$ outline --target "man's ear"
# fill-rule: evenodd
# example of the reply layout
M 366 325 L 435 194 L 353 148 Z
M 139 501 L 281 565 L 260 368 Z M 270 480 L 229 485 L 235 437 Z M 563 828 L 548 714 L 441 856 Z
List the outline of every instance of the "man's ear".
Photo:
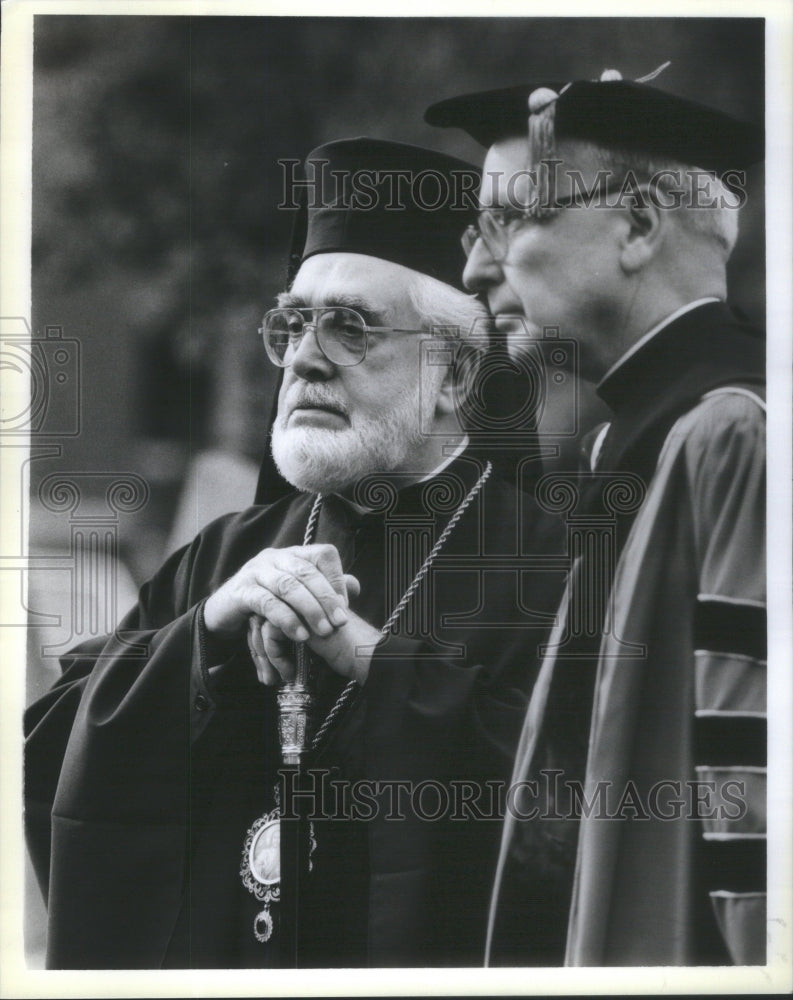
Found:
M 667 221 L 662 210 L 645 195 L 637 198 L 634 204 L 624 209 L 626 222 L 621 239 L 619 259 L 620 266 L 626 274 L 633 274 L 643 269 L 658 254 L 666 229 Z
M 453 359 L 446 369 L 438 395 L 436 410 L 438 415 L 454 414 L 459 416 L 461 408 L 465 403 L 471 390 L 475 386 L 482 351 L 461 341 L 457 341 L 454 346 Z
M 456 363 L 452 362 L 446 369 L 438 394 L 436 404 L 436 414 L 440 416 L 456 413 L 459 399 L 459 394 L 457 389 L 456 370 Z

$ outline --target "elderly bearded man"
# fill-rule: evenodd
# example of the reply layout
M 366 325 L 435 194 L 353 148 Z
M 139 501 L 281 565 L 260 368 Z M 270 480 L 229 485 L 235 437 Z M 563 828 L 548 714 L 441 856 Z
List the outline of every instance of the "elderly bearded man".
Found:
M 517 297 L 532 331 L 551 325 L 578 342 L 580 370 L 612 411 L 612 421 L 596 439 L 569 523 L 612 524 L 575 564 L 527 715 L 513 777 L 516 782 L 550 766 L 583 789 L 583 796 L 565 795 L 564 779 L 548 793 L 551 819 L 521 823 L 507 815 L 489 931 L 491 960 L 523 963 L 533 956 L 533 937 L 516 913 L 552 916 L 569 965 L 765 963 L 765 666 L 764 347 L 762 338 L 727 309 L 726 263 L 735 242 L 742 194 L 725 186 L 762 155 L 762 132 L 715 111 L 607 70 L 600 81 L 497 91 L 453 98 L 428 110 L 428 122 L 460 126 L 487 145 L 479 222 L 466 233 L 466 286 L 490 299 Z M 724 809 L 729 789 L 743 789 L 739 805 Z
M 28 841 L 49 900 L 49 967 L 257 967 L 278 965 L 280 902 L 267 896 L 267 873 L 259 870 L 278 832 L 256 820 L 273 815 L 278 763 L 276 684 L 295 675 L 295 643 L 305 644 L 314 661 L 318 722 L 328 715 L 345 689 L 353 696 L 309 761 L 322 794 L 300 920 L 300 964 L 314 966 L 479 964 L 499 825 L 477 792 L 507 778 L 538 659 L 534 656 L 562 582 L 544 553 L 551 535 L 530 499 L 470 444 L 458 420 L 453 330 L 467 334 L 483 315 L 480 304 L 454 286 L 462 269 L 459 187 L 473 168 L 438 153 L 364 138 L 329 144 L 310 155 L 306 179 L 324 178 L 310 199 L 298 273 L 261 328 L 269 356 L 285 369 L 271 441 L 275 462 L 292 488 L 279 501 L 215 521 L 157 573 L 115 635 L 71 653 L 62 682 L 29 712 L 26 780 Z M 326 189 L 327 177 L 352 177 L 361 169 L 376 186 L 360 201 Z M 441 178 L 444 202 L 408 184 L 395 196 L 387 180 L 424 171 Z M 352 817 L 345 795 L 365 784 L 367 809 Z M 464 787 L 468 807 L 452 796 Z M 266 826 L 270 843 L 253 837 Z

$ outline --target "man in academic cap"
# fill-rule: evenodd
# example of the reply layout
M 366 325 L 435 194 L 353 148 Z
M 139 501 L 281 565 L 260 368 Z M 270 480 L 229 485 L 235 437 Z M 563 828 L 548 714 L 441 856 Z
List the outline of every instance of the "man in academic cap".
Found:
M 266 503 L 213 522 L 142 587 L 138 604 L 113 636 L 83 645 L 66 658 L 64 678 L 27 713 L 26 820 L 30 849 L 49 903 L 49 968 L 261 967 L 278 965 L 287 900 L 279 897 L 279 806 L 274 793 L 282 751 L 300 741 L 302 689 L 288 686 L 279 718 L 280 684 L 308 674 L 316 719 L 309 757 L 310 857 L 297 918 L 298 964 L 307 966 L 480 965 L 487 904 L 500 833 L 492 786 L 508 777 L 542 640 L 563 580 L 550 556 L 553 533 L 524 488 L 533 478 L 531 461 L 509 478 L 459 416 L 475 378 L 481 304 L 461 290 L 459 228 L 469 217 L 463 197 L 478 181 L 470 166 L 429 150 L 360 138 L 320 146 L 306 161 L 297 274 L 261 325 L 267 354 L 284 371 L 271 441 L 275 466 L 261 483 Z
M 553 780 L 539 783 L 539 819 L 506 818 L 489 923 L 489 961 L 521 962 L 532 954 L 532 930 L 520 915 L 543 913 L 535 886 L 550 884 L 554 918 L 569 908 L 565 962 L 572 965 L 765 964 L 765 580 L 763 339 L 727 307 L 726 264 L 736 239 L 744 168 L 762 158 L 762 132 L 716 111 L 607 70 L 600 81 L 520 87 L 453 98 L 428 109 L 430 124 L 462 127 L 487 147 L 478 222 L 465 232 L 465 283 L 499 312 L 502 301 L 518 299 L 527 324 L 538 335 L 549 326 L 578 341 L 579 368 L 611 410 L 611 420 L 594 441 L 586 473 L 558 499 L 568 512 L 570 537 L 581 543 L 527 715 L 512 777 L 516 783 L 556 771 Z

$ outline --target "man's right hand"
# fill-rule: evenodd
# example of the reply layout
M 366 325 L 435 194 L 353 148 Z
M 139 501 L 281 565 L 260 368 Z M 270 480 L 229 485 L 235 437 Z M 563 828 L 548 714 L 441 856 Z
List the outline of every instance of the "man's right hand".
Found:
M 207 600 L 204 609 L 204 620 L 208 632 L 222 636 L 234 636 L 246 630 L 250 615 L 257 615 L 274 625 L 293 641 L 305 642 L 311 633 L 324 637 L 348 621 L 347 609 L 348 603 L 347 584 L 337 549 L 328 543 L 277 549 L 265 549 L 248 562 Z

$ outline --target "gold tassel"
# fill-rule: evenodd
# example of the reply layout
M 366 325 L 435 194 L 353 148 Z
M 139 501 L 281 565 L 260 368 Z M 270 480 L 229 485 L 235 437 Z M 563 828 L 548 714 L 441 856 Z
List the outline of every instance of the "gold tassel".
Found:
M 558 94 L 549 88 L 539 88 L 530 95 L 528 101 L 529 112 L 528 127 L 529 153 L 528 168 L 534 179 L 529 178 L 529 196 L 527 208 L 530 216 L 536 218 L 544 218 L 553 214 L 555 210 L 552 206 L 554 193 L 551 185 L 552 166 L 549 161 L 555 160 L 556 154 L 555 127 L 555 111 Z
M 555 190 L 555 167 L 553 161 L 557 159 L 555 128 L 556 101 L 572 85 L 568 83 L 557 93 L 549 88 L 538 88 L 531 93 L 528 99 L 528 136 L 529 148 L 527 168 L 529 172 L 527 212 L 531 218 L 548 218 L 559 210 L 554 208 Z M 623 75 L 617 69 L 605 69 L 601 75 L 600 82 L 620 81 Z M 668 60 L 646 76 L 640 78 L 635 82 L 644 83 L 653 80 L 671 64 Z

